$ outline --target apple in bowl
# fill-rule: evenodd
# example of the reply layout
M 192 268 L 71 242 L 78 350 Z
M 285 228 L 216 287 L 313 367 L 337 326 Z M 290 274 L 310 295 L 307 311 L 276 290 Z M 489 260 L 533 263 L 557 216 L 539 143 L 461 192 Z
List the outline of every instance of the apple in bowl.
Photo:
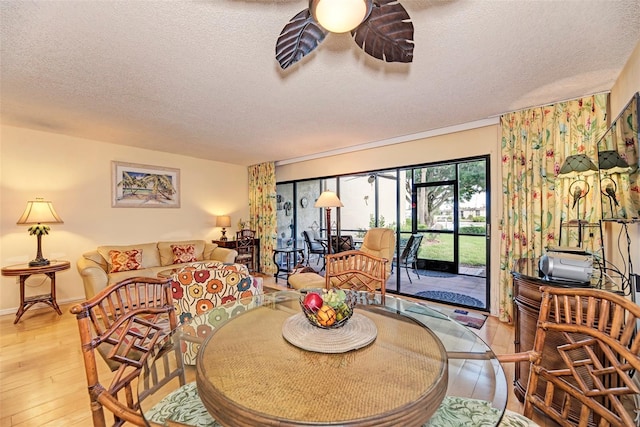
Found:
M 305 295 L 300 297 L 299 303 L 306 318 L 313 326 L 324 329 L 334 329 L 339 328 L 345 325 L 352 315 L 357 301 L 357 293 L 350 290 L 334 289 L 327 290 L 323 289 L 317 292 L 310 291 Z
M 315 313 L 323 306 L 324 302 L 323 298 L 319 293 L 313 292 L 309 292 L 304 298 L 303 303 L 304 307 L 308 310 Z

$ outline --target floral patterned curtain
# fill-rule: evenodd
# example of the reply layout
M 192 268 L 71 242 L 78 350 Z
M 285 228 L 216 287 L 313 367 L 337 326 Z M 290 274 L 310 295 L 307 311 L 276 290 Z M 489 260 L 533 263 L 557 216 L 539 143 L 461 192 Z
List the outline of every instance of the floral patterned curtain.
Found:
M 271 274 L 275 273 L 276 269 L 272 259 L 273 250 L 277 235 L 276 208 L 276 188 L 275 165 L 272 161 L 260 164 L 253 165 L 248 168 L 249 174 L 249 210 L 251 229 L 256 230 L 256 235 L 260 240 L 260 259 L 258 260 L 260 267 L 260 271 L 267 274 Z
M 505 114 L 501 118 L 502 189 L 503 193 L 499 299 L 499 316 L 502 321 L 511 322 L 513 290 L 511 272 L 517 259 L 538 259 L 548 246 L 575 246 L 575 229 L 562 227 L 562 242 L 559 242 L 561 224 L 576 220 L 598 222 L 600 215 L 600 190 L 597 170 L 584 173 L 561 174 L 560 170 L 569 155 L 584 154 L 597 166 L 597 142 L 607 129 L 606 116 L 608 94 L 600 94 L 551 105 Z M 599 248 L 602 244 L 599 234 L 582 243 L 593 249 Z

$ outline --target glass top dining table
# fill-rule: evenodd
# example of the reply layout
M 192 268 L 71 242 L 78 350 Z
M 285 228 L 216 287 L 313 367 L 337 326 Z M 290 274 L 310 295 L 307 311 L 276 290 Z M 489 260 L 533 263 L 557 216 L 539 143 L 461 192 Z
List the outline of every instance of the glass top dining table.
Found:
M 150 426 L 258 426 L 267 425 L 290 426 L 367 426 L 423 426 L 450 399 L 463 398 L 492 408 L 484 417 L 484 425 L 498 425 L 507 404 L 507 388 L 505 374 L 490 347 L 471 330 L 442 314 L 435 307 L 387 294 L 382 302 L 379 294 L 361 293 L 352 317 L 342 331 L 320 329 L 299 324 L 301 293 L 287 290 L 267 293 L 243 300 L 234 301 L 198 315 L 172 332 L 156 357 L 143 368 L 138 383 L 140 409 Z M 190 394 L 180 402 L 174 397 L 186 390 Z M 374 337 L 350 346 L 366 333 Z M 184 357 L 187 352 L 195 352 L 196 357 Z M 194 410 L 183 407 L 187 400 Z

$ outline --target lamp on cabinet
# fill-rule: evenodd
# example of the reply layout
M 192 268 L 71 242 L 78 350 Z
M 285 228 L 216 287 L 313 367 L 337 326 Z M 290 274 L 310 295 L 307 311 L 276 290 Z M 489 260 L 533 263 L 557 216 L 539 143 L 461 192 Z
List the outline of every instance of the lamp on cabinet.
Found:
M 227 241 L 228 239 L 226 236 L 226 227 L 230 227 L 231 225 L 230 216 L 225 215 L 221 215 L 216 218 L 216 226 L 218 227 L 222 227 L 220 241 Z
M 565 178 L 576 178 L 569 186 L 569 194 L 571 198 L 569 210 L 576 209 L 576 220 L 568 223 L 574 222 L 577 223 L 578 235 L 578 246 L 581 247 L 583 238 L 582 233 L 582 224 L 587 223 L 580 220 L 580 200 L 586 198 L 591 188 L 589 184 L 583 177 L 596 173 L 598 170 L 596 166 L 586 154 L 569 155 L 565 160 L 557 176 Z
M 569 178 L 576 177 L 576 180 L 569 186 L 569 192 L 573 202 L 570 209 L 576 209 L 576 218 L 580 220 L 580 200 L 586 197 L 590 190 L 590 186 L 583 178 L 583 177 L 597 172 L 598 169 L 587 155 L 583 154 L 578 154 L 574 155 L 571 155 L 566 158 L 559 172 L 558 176 Z

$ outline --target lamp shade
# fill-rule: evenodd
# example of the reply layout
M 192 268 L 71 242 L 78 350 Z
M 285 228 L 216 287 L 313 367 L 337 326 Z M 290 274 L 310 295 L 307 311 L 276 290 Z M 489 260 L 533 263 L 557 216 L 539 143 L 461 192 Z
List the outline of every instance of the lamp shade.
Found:
M 27 202 L 27 205 L 21 217 L 18 219 L 17 224 L 22 224 L 63 223 L 63 221 L 56 212 L 51 201 L 45 201 L 41 198 L 36 198 L 36 200 Z
M 627 162 L 623 159 L 617 151 L 613 150 L 606 150 L 598 153 L 598 165 L 599 169 L 604 170 L 610 173 L 624 173 L 629 172 L 629 166 Z
M 231 223 L 230 216 L 224 215 L 220 216 L 218 216 L 216 220 L 216 226 L 219 227 L 230 227 L 231 225 Z
M 588 156 L 584 154 L 575 154 L 567 157 L 564 162 L 559 172 L 559 176 L 568 176 L 587 175 L 595 173 L 598 169 Z
M 309 10 L 314 19 L 324 28 L 330 32 L 339 33 L 343 33 L 351 31 L 363 22 L 367 17 L 371 11 L 371 0 L 310 0 L 309 5 Z
M 317 200 L 314 206 L 321 208 L 325 208 L 342 207 L 344 206 L 338 197 L 335 192 L 329 191 L 324 191 Z

